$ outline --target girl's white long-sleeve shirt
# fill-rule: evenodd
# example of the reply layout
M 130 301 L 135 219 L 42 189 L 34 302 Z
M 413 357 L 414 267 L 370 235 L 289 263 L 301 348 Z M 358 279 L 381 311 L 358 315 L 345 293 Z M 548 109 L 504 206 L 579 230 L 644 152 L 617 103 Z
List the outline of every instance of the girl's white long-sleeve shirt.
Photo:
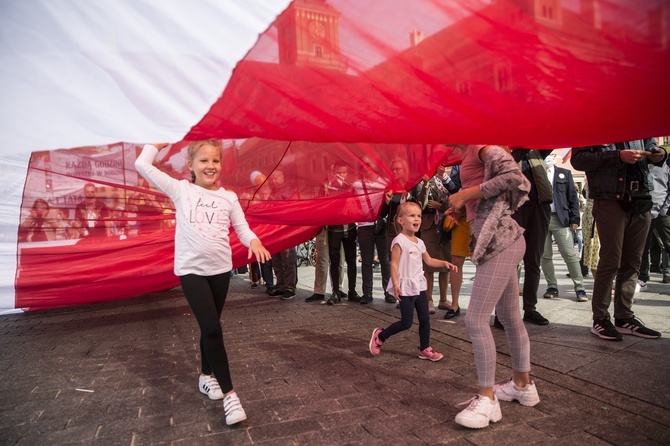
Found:
M 135 164 L 137 171 L 153 185 L 167 195 L 175 204 L 176 218 L 174 273 L 178 276 L 190 274 L 210 276 L 230 271 L 233 267 L 229 233 L 231 224 L 242 244 L 248 247 L 253 239 L 258 238 L 249 227 L 236 194 L 223 188 L 215 190 L 207 190 L 186 180 L 178 180 L 169 176 L 152 164 L 159 150 L 151 145 L 145 145 Z

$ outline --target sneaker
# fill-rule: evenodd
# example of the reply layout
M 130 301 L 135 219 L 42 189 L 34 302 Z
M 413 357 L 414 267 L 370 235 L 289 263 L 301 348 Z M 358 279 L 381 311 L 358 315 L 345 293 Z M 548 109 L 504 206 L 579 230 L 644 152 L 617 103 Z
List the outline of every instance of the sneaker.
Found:
M 282 293 L 281 298 L 283 300 L 288 300 L 294 298 L 295 294 L 295 292 L 290 290 L 286 290 Z
M 537 392 L 535 384 L 531 380 L 531 383 L 522 388 L 519 387 L 514 384 L 513 378 L 511 378 L 503 384 L 498 384 L 494 385 L 493 390 L 497 398 L 498 399 L 504 401 L 518 401 L 521 405 L 530 407 L 534 406 L 541 401 Z
M 349 291 L 348 295 L 347 296 L 347 300 L 353 302 L 359 302 L 361 301 L 361 297 L 355 292 L 357 291 Z
M 319 294 L 315 293 L 310 296 L 306 298 L 305 297 L 305 302 L 310 302 L 321 301 L 325 299 L 325 295 L 323 294 Z
M 226 424 L 231 425 L 236 424 L 247 419 L 247 417 L 238 397 L 234 391 L 224 398 L 223 402 L 223 406 L 226 417 Z
M 373 298 L 372 295 L 366 294 L 364 294 L 361 298 L 360 300 L 360 304 L 368 304 L 373 302 Z
M 534 310 L 530 310 L 524 312 L 523 320 L 537 325 L 548 325 L 549 321 L 541 315 L 538 311 Z
M 385 302 L 388 303 L 396 303 L 396 300 L 394 296 L 389 293 L 385 293 Z
M 618 333 L 636 336 L 644 338 L 653 339 L 661 337 L 661 333 L 657 331 L 645 327 L 639 319 L 634 316 L 628 319 L 615 319 L 615 326 Z
M 638 287 L 639 285 L 639 290 L 637 289 L 636 288 L 636 292 L 642 290 L 642 291 L 646 290 L 647 285 L 646 281 L 640 280 L 638 280 L 637 283 Z
M 348 297 L 348 295 L 342 291 L 340 290 L 341 291 L 337 291 L 336 293 L 340 299 L 343 299 Z
M 372 336 L 369 343 L 369 348 L 370 352 L 374 355 L 378 355 L 380 352 L 380 348 L 385 343 L 378 338 L 383 329 L 380 328 L 375 328 L 373 331 Z
M 266 290 L 266 294 L 271 295 L 272 295 L 272 293 L 277 289 L 274 287 L 267 287 Z
M 576 292 L 576 301 L 579 302 L 584 302 L 588 301 L 588 298 L 585 291 L 583 290 L 579 290 L 577 291 Z
M 327 305 L 333 305 L 338 304 L 341 302 L 341 298 L 338 294 L 334 293 L 328 298 L 328 299 L 326 302 Z
M 251 288 L 254 289 L 258 288 L 259 284 L 255 282 L 254 282 L 252 283 L 251 284 Z
M 279 290 L 275 288 L 270 292 L 267 294 L 272 297 L 282 296 L 284 292 L 284 291 Z
M 429 360 L 432 362 L 436 362 L 442 359 L 444 355 L 435 351 L 430 347 L 425 348 L 427 349 L 421 350 L 420 350 L 418 355 L 419 359 L 425 360 Z
M 621 335 L 608 318 L 604 319 L 594 320 L 593 326 L 591 332 L 602 339 L 608 340 L 621 341 L 623 339 Z
M 216 378 L 210 375 L 205 375 L 201 374 L 199 378 L 199 388 L 200 392 L 208 396 L 212 400 L 219 400 L 225 397 L 224 396 L 218 382 Z
M 559 292 L 557 288 L 549 287 L 546 291 L 543 296 L 545 298 L 551 299 L 552 298 L 558 298 L 559 296 Z
M 488 427 L 490 422 L 497 422 L 501 420 L 502 416 L 498 399 L 491 400 L 490 398 L 480 395 L 476 395 L 468 401 L 458 404 L 461 405 L 468 404 L 468 406 L 456 415 L 455 420 L 456 423 L 465 427 L 478 429 Z

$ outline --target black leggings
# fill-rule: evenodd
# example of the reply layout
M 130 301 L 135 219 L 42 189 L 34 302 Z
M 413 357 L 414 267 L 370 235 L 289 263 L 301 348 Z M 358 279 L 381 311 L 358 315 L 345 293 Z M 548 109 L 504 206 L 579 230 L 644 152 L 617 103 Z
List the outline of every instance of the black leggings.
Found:
M 233 387 L 229 367 L 227 355 L 224 344 L 220 317 L 225 303 L 230 281 L 230 271 L 213 276 L 202 276 L 191 274 L 179 277 L 183 291 L 189 305 L 195 316 L 201 331 L 200 342 L 200 347 L 202 363 L 202 373 L 206 375 L 214 374 L 224 394 L 231 391 Z

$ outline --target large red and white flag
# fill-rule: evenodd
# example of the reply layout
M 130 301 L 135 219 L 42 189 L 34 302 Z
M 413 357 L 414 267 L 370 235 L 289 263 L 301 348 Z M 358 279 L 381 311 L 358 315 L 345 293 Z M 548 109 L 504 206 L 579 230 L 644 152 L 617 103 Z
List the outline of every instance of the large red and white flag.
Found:
M 225 170 L 221 185 L 238 193 L 254 230 L 274 252 L 313 236 L 319 226 L 375 219 L 385 190 L 324 195 L 322 191 L 335 161 L 348 165 L 350 184 L 370 169 L 379 175 L 388 190 L 406 190 L 441 164 L 459 163 L 449 144 L 483 143 L 533 148 L 562 148 L 670 134 L 670 122 L 659 107 L 670 99 L 670 5 L 664 0 L 585 0 L 529 2 L 522 0 L 365 0 L 249 0 L 143 1 L 28 0 L 0 5 L 0 87 L 4 104 L 0 121 L 0 169 L 3 179 L 0 213 L 0 309 L 51 307 L 120 298 L 167 288 L 177 283 L 171 272 L 173 205 L 138 177 L 132 162 L 143 143 L 169 141 L 173 148 L 161 167 L 177 178 L 186 176 L 184 148 L 188 140 L 215 138 L 224 141 Z M 76 206 L 84 199 L 87 182 L 104 205 L 104 232 L 77 227 Z M 48 203 L 50 221 L 60 225 L 47 240 L 35 241 L 19 224 L 30 220 L 40 199 Z M 266 188 L 279 171 L 288 177 L 300 194 L 289 200 L 271 200 Z M 399 158 L 407 165 L 405 176 L 391 175 L 390 164 Z M 234 240 L 234 264 L 245 264 L 246 251 Z

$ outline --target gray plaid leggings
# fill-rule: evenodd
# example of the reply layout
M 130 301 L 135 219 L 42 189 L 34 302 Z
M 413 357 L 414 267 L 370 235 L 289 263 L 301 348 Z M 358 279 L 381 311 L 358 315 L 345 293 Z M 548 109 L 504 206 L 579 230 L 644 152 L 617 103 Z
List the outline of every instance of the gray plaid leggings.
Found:
M 479 387 L 492 387 L 495 383 L 496 349 L 489 322 L 491 314 L 495 308 L 498 317 L 505 328 L 505 332 L 511 352 L 513 370 L 519 372 L 530 372 L 530 349 L 529 338 L 521 317 L 519 306 L 519 290 L 517 274 L 517 266 L 526 251 L 524 238 L 520 237 L 501 253 L 488 261 L 477 266 L 472 292 L 465 320 L 473 345 L 478 377 Z

